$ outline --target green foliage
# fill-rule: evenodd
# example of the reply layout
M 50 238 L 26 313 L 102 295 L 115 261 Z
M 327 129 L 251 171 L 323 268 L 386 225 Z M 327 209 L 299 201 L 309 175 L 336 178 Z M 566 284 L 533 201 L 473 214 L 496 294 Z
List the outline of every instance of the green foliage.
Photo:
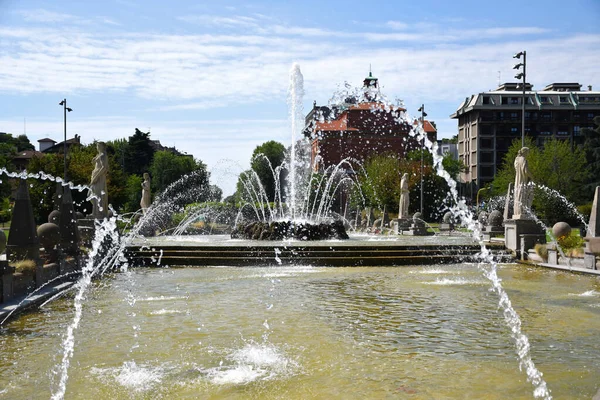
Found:
M 157 193 L 161 192 L 167 187 L 185 175 L 197 170 L 205 170 L 206 168 L 202 162 L 194 160 L 192 157 L 178 155 L 170 151 L 157 151 L 154 156 L 152 163 L 148 171 L 150 173 L 152 189 L 153 193 Z
M 396 153 L 387 153 L 369 158 L 365 163 L 364 168 L 366 174 L 359 177 L 361 188 L 367 204 L 381 209 L 385 206 L 388 212 L 393 213 L 397 212 L 399 205 L 401 176 L 408 172 L 410 193 L 410 202 L 409 209 L 412 214 L 420 210 L 421 196 L 421 150 L 416 150 L 408 153 L 405 159 L 399 159 Z M 447 200 L 448 186 L 444 179 L 436 175 L 433 169 L 433 155 L 427 151 L 423 151 L 423 191 L 424 195 L 423 210 L 426 219 L 431 221 L 439 219 L 443 214 Z M 458 168 L 458 164 L 450 164 L 450 168 L 454 165 Z
M 568 235 L 563 236 L 556 238 L 559 245 L 563 250 L 564 252 L 569 253 L 576 249 L 580 249 L 584 247 L 585 243 L 584 239 L 577 233 L 573 231 Z
M 122 212 L 134 212 L 140 209 L 140 205 L 142 188 L 143 177 L 134 174 L 128 176 L 127 179 L 125 189 L 125 196 L 126 200 L 123 206 Z
M 584 146 L 583 146 L 587 163 L 588 164 L 589 172 L 584 182 L 585 196 L 591 198 L 594 194 L 595 187 L 600 185 L 600 116 L 594 117 L 595 128 L 586 128 L 581 130 L 585 138 Z
M 456 181 L 460 172 L 465 171 L 465 167 L 462 160 L 454 159 L 451 154 L 446 154 L 442 160 L 442 165 L 445 171 L 448 172 L 451 177 Z
M 276 195 L 276 182 L 273 173 L 285 160 L 286 152 L 284 145 L 275 141 L 268 141 L 256 147 L 252 153 L 251 168 L 256 172 L 265 191 L 269 201 L 275 201 Z M 283 181 L 280 189 L 283 190 Z
M 7 146 L 1 146 L 4 148 L 13 148 L 12 154 L 14 153 L 26 150 L 35 150 L 35 147 L 31 143 L 26 135 L 22 134 L 14 137 L 10 134 L 2 134 L 0 137 L 0 144 L 4 144 Z
M 136 174 L 142 176 L 144 172 L 148 172 L 153 159 L 155 151 L 151 143 L 150 137 L 150 133 L 145 133 L 136 128 L 134 135 L 129 137 L 128 145 L 119 150 L 124 151 L 124 156 L 120 154 L 117 154 L 117 158 L 121 157 L 121 161 L 124 161 L 124 170 L 129 174 Z
M 585 155 L 582 149 L 576 147 L 572 152 L 569 141 L 553 140 L 546 141 L 543 149 L 537 148 L 530 137 L 526 137 L 526 146 L 530 148 L 530 152 L 527 158 L 530 172 L 534 183 L 548 187 L 550 191 L 537 188 L 534 194 L 533 208 L 535 213 L 549 225 L 559 221 L 564 221 L 574 225 L 581 223 L 573 209 L 556 195 L 552 190 L 558 191 L 570 202 L 578 203 L 587 200 L 583 195 L 582 191 L 583 179 L 586 175 L 587 168 Z M 515 139 L 505 156 L 503 165 L 490 186 L 490 191 L 492 196 L 505 195 L 510 182 L 514 182 L 515 174 L 514 161 L 521 146 L 521 139 Z

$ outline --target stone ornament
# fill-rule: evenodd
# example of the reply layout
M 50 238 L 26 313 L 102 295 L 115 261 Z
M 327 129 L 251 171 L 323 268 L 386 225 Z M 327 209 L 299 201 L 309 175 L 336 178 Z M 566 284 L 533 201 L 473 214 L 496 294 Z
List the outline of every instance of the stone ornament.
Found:
M 528 168 L 528 164 L 526 158 L 529 152 L 529 148 L 523 146 L 519 151 L 514 163 L 515 170 L 514 201 L 514 206 L 513 219 L 528 219 L 526 215 L 528 214 L 532 204 L 533 198 L 533 188 L 531 184 L 531 174 Z
M 404 173 L 401 179 L 401 183 L 400 187 L 401 193 L 399 207 L 399 214 L 398 218 L 401 219 L 406 218 L 410 218 L 409 214 L 409 194 L 408 177 L 408 173 Z
M 93 159 L 94 169 L 92 173 L 90 184 L 89 196 L 96 196 L 91 199 L 93 208 L 92 213 L 92 217 L 98 219 L 103 219 L 107 217 L 108 213 L 107 177 L 108 171 L 109 170 L 108 157 L 106 151 L 106 144 L 103 142 L 97 142 L 97 148 L 98 154 Z
M 147 211 L 151 204 L 151 185 L 150 176 L 147 172 L 143 174 L 144 181 L 141 183 L 142 188 L 142 197 L 140 203 L 141 209 L 145 215 Z

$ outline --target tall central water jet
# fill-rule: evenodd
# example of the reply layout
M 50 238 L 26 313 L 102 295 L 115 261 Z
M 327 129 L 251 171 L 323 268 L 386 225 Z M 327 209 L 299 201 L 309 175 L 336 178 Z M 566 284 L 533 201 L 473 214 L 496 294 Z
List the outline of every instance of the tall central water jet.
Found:
M 296 149 L 295 149 L 297 133 L 301 132 L 303 120 L 303 98 L 304 94 L 303 77 L 298 64 L 294 63 L 290 71 L 290 78 L 289 95 L 288 99 L 290 108 L 291 128 L 291 148 L 289 174 L 290 174 L 289 185 L 289 197 L 287 201 L 289 206 L 291 220 L 295 220 L 296 216 L 296 167 Z

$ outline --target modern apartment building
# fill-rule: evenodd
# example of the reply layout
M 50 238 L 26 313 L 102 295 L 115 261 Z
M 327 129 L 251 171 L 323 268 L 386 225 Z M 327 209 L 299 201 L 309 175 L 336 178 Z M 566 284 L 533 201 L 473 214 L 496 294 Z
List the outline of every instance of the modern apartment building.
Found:
M 504 157 L 514 139 L 521 140 L 522 118 L 521 120 L 523 92 L 519 83 L 505 83 L 495 90 L 472 95 L 466 98 L 451 117 L 458 120 L 458 155 L 466 167 L 466 171 L 460 175 L 461 181 L 471 187 L 471 192 L 491 181 L 502 164 Z M 594 126 L 593 118 L 600 115 L 600 91 L 593 91 L 590 85 L 587 91 L 582 91 L 579 83 L 553 83 L 538 91 L 532 91 L 532 84 L 526 84 L 525 99 L 525 135 L 533 138 L 538 146 L 542 147 L 545 141 L 552 138 L 569 141 L 574 146 L 583 144 L 582 129 Z

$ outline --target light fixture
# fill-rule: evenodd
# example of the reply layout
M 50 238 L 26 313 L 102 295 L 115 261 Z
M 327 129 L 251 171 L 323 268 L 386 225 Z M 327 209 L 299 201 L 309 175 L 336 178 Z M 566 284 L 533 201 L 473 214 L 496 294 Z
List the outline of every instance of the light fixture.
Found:
M 525 65 L 522 63 L 518 63 L 520 64 L 516 64 L 513 68 L 514 69 L 518 69 L 523 66 Z
M 515 76 L 516 79 L 522 79 L 524 75 L 522 72 L 516 75 Z
M 521 59 L 519 58 L 525 53 L 522 51 L 518 53 L 513 56 L 513 58 Z

